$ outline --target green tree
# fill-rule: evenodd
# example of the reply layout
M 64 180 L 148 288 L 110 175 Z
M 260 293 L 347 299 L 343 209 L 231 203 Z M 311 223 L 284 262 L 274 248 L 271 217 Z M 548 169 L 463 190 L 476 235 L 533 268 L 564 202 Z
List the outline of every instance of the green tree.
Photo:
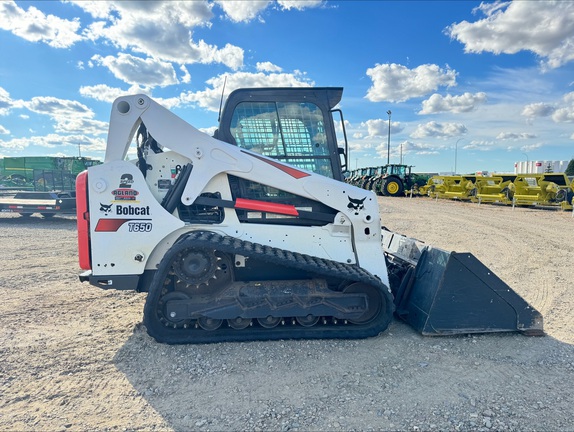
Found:
M 570 176 L 574 176 L 574 159 L 571 159 L 565 171 L 566 175 Z

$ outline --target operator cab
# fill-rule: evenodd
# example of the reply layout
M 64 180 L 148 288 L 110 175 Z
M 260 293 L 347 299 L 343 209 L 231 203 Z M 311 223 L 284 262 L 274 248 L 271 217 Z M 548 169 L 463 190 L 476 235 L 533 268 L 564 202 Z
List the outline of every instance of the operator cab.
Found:
M 252 88 L 235 90 L 229 96 L 221 114 L 219 127 L 213 137 L 240 147 L 281 161 L 300 168 L 342 181 L 347 167 L 348 148 L 341 110 L 333 109 L 341 100 L 343 89 L 338 87 L 316 88 Z M 332 112 L 339 111 L 344 138 L 344 147 L 338 147 Z

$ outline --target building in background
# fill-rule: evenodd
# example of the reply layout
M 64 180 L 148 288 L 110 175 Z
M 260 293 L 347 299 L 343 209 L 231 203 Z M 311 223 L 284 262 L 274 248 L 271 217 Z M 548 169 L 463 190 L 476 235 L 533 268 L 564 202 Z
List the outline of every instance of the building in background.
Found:
M 569 162 L 567 159 L 563 161 L 525 161 L 515 162 L 514 167 L 514 174 L 536 174 L 548 172 L 561 173 L 565 172 Z

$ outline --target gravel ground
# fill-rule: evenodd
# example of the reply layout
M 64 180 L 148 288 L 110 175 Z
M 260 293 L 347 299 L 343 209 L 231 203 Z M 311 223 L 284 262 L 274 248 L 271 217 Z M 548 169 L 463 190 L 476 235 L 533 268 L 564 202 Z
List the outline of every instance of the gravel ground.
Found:
M 437 430 L 558 431 L 573 430 L 574 337 L 572 259 L 574 255 L 574 220 L 570 213 L 555 211 L 421 199 L 380 198 L 383 225 L 444 249 L 472 252 L 544 315 L 547 336 L 532 338 L 517 334 L 465 335 L 453 337 L 422 337 L 402 322 L 393 321 L 388 331 L 375 338 L 363 340 L 286 341 L 177 346 L 159 345 L 147 335 L 141 323 L 145 294 L 105 291 L 78 282 L 75 219 L 59 217 L 47 221 L 35 216 L 27 219 L 7 214 L 0 214 L 0 243 L 3 252 L 0 274 L 0 386 L 0 430 L 212 430 L 404 430 L 408 431 Z

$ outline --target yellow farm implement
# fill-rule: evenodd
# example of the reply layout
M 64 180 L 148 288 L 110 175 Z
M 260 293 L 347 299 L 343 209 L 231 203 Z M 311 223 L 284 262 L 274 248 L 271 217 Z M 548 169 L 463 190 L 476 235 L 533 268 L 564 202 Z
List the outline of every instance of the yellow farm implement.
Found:
M 430 178 L 425 186 L 420 189 L 420 194 L 427 195 L 434 198 L 442 198 L 451 199 L 468 200 L 476 194 L 476 189 L 474 182 L 476 176 L 472 175 L 457 176 L 446 176 L 438 175 Z
M 559 206 L 564 210 L 572 210 L 574 205 L 574 180 L 563 173 L 542 173 L 540 174 L 501 174 L 490 176 L 466 175 L 436 175 L 430 178 L 427 183 L 419 189 L 419 195 L 426 195 L 432 198 L 467 200 L 480 203 L 492 203 L 511 204 L 515 206 L 532 206 L 536 205 L 549 206 Z
M 513 191 L 512 198 L 513 205 L 557 205 L 565 202 L 567 207 L 568 202 L 572 203 L 572 193 L 569 194 L 568 191 L 572 192 L 572 185 L 567 176 L 563 173 L 546 173 L 542 174 L 519 174 L 509 187 Z
M 498 176 L 478 177 L 477 176 L 475 184 L 477 191 L 476 195 L 473 197 L 473 201 L 480 203 L 493 203 L 497 202 L 499 203 L 508 204 L 512 202 L 512 192 L 509 187 L 515 179 L 517 175 L 496 175 Z

